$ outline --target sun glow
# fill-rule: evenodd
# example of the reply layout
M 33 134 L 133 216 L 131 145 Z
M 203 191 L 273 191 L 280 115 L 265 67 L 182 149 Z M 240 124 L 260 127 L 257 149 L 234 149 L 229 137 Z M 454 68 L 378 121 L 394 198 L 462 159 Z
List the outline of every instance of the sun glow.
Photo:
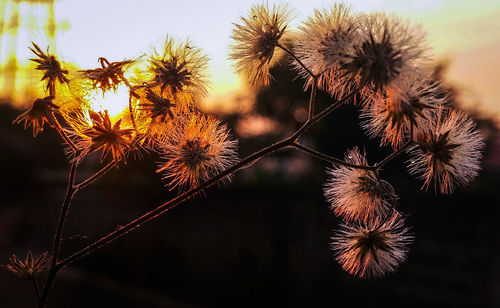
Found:
M 110 117 L 113 122 L 119 120 L 128 109 L 129 99 L 129 90 L 127 86 L 123 84 L 119 84 L 116 91 L 110 90 L 103 93 L 99 90 L 92 91 L 86 98 L 88 102 L 90 102 L 92 110 L 96 112 L 103 112 L 107 110 Z

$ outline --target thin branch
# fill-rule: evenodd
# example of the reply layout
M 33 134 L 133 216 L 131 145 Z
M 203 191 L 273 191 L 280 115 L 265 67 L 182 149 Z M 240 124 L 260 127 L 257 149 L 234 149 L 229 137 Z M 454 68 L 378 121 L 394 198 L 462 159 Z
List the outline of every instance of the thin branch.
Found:
M 305 65 L 296 55 L 287 48 L 284 46 L 278 43 L 275 45 L 284 51 L 297 61 L 307 72 L 312 78 L 317 78 L 317 75 L 313 74 L 311 70 L 306 66 Z
M 65 223 L 72 199 L 76 191 L 74 184 L 78 164 L 75 159 L 77 154 L 75 153 L 71 165 L 66 193 L 61 210 L 54 238 L 52 252 L 52 260 L 47 279 L 43 289 L 42 294 L 40 300 L 40 306 L 43 307 L 47 298 L 53 281 L 56 275 L 57 271 L 57 266 L 60 250 L 62 237 Z
M 397 150 L 392 153 L 384 159 L 375 165 L 375 169 L 377 170 L 393 159 L 412 144 L 413 144 L 413 134 L 414 128 L 413 123 L 411 123 L 410 130 L 410 137 L 408 141 L 402 146 Z
M 91 184 L 100 177 L 105 174 L 115 166 L 115 162 L 113 161 L 112 161 L 88 178 L 75 186 L 75 190 L 78 191 L 82 189 Z
M 302 145 L 297 142 L 295 142 L 291 145 L 298 149 L 306 153 L 318 158 L 332 163 L 341 165 L 346 166 L 351 168 L 367 170 L 375 170 L 374 166 L 364 165 L 358 165 L 350 163 L 345 161 L 325 154 L 312 149 Z
M 290 138 L 291 138 L 295 141 L 302 135 L 307 132 L 309 128 L 326 116 L 341 106 L 346 102 L 355 96 L 358 92 L 360 88 L 356 88 L 353 92 L 334 103 L 324 109 L 318 114 L 314 116 L 309 120 L 304 123 Z
M 72 149 L 75 153 L 80 151 L 78 147 L 75 144 L 67 135 L 62 127 L 60 123 L 57 119 L 55 115 L 53 113 L 53 116 L 55 127 L 59 134 L 62 138 Z
M 314 114 L 314 106 L 316 97 L 317 85 L 317 77 L 314 77 L 313 79 L 313 83 L 311 91 L 309 103 L 308 108 L 308 115 L 307 120 L 309 121 L 313 118 Z

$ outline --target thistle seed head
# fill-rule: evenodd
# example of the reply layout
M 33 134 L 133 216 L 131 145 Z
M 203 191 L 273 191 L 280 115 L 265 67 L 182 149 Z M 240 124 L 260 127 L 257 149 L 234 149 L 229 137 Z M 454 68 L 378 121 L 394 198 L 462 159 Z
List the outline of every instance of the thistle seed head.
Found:
M 234 67 L 237 72 L 243 74 L 251 84 L 258 85 L 268 85 L 271 77 L 269 71 L 271 60 L 276 58 L 275 48 L 282 38 L 286 30 L 290 14 L 288 8 L 284 6 L 274 6 L 270 8 L 266 5 L 255 5 L 250 10 L 248 17 L 241 17 L 242 24 L 235 24 L 232 37 L 233 41 L 232 50 L 229 56 L 230 59 L 235 61 Z
M 404 225 L 404 221 L 400 214 L 395 212 L 385 219 L 380 217 L 373 221 L 363 224 L 357 223 L 352 225 L 344 223 L 332 238 L 332 249 L 336 256 L 337 261 L 341 264 L 342 268 L 350 274 L 363 278 L 381 277 L 395 270 L 406 258 L 408 247 L 412 239 L 408 229 Z

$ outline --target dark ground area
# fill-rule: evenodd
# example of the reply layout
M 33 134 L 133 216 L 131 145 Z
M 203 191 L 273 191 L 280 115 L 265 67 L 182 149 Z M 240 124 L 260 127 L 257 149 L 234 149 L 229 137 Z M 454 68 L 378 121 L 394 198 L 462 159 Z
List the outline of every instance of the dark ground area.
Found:
M 236 175 L 232 184 L 208 189 L 205 196 L 199 196 L 99 251 L 75 263 L 62 272 L 56 282 L 49 300 L 50 307 L 259 307 L 264 306 L 315 307 L 348 305 L 354 307 L 500 307 L 500 243 L 498 227 L 500 219 L 499 196 L 500 179 L 498 133 L 488 125 L 482 125 L 489 141 L 481 174 L 474 183 L 447 196 L 419 190 L 421 183 L 407 174 L 403 158 L 393 161 L 382 175 L 393 184 L 400 197 L 400 210 L 409 215 L 407 222 L 416 236 L 407 261 L 394 273 L 382 279 L 358 279 L 346 274 L 336 262 L 330 250 L 330 238 L 339 221 L 332 213 L 322 195 L 322 186 L 325 180 L 325 164 L 295 152 L 285 151 L 262 161 Z M 0 104 L 0 263 L 5 264 L 12 253 L 23 257 L 29 248 L 37 254 L 49 249 L 65 189 L 68 167 L 57 134 L 49 129 L 35 139 L 21 127 L 9 124 L 20 112 Z M 67 255 L 172 197 L 155 172 L 155 160 L 153 156 L 140 161 L 131 160 L 79 193 L 74 200 L 65 232 L 63 255 Z M 376 141 L 369 141 L 361 135 L 353 106 L 346 106 L 303 139 L 316 148 L 338 157 L 354 145 L 365 145 L 371 163 L 387 154 L 389 149 L 378 149 Z M 0 273 L 0 307 L 34 307 L 33 295 L 29 284 L 3 269 Z M 241 139 L 240 153 L 241 157 L 278 137 Z M 79 173 L 80 180 L 95 171 L 98 160 L 94 158 L 84 163 Z M 286 96 L 284 108 L 263 111 L 269 115 L 290 114 Z M 282 132 L 298 124 L 284 119 Z M 263 92 L 260 99 L 275 99 L 274 94 Z

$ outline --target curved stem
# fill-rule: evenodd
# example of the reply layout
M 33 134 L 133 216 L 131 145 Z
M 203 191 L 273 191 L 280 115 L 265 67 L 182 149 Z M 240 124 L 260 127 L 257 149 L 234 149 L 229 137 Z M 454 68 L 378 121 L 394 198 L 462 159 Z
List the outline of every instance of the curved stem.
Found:
M 84 256 L 106 245 L 133 230 L 137 229 L 145 223 L 155 218 L 180 204 L 200 192 L 216 183 L 231 174 L 245 167 L 250 164 L 254 163 L 263 157 L 276 151 L 292 145 L 293 139 L 288 138 L 262 149 L 261 150 L 250 155 L 244 159 L 213 177 L 209 180 L 187 191 L 141 216 L 122 227 L 112 232 L 70 256 L 59 262 L 56 269 L 58 270 Z
M 307 120 L 309 121 L 313 118 L 314 114 L 314 106 L 316 97 L 317 85 L 317 77 L 314 77 L 313 79 L 313 83 L 311 91 L 308 109 L 308 115 Z
M 278 43 L 275 45 L 284 51 L 292 57 L 296 62 L 300 64 L 309 75 L 313 78 L 317 78 L 317 75 L 316 75 L 306 66 L 305 65 L 296 55 L 287 48 L 284 46 Z
M 392 153 L 384 159 L 375 165 L 375 167 L 377 170 L 384 166 L 387 163 L 393 159 L 412 144 L 413 144 L 413 137 L 414 127 L 413 123 L 411 123 L 410 130 L 410 137 L 408 141 L 402 146 L 397 150 Z
M 295 141 L 292 145 L 296 148 L 302 151 L 318 158 L 332 163 L 341 165 L 346 166 L 351 168 L 369 170 L 373 170 L 376 168 L 373 166 L 363 165 L 359 165 L 353 164 L 337 158 L 327 155 L 304 146 L 296 142 Z
M 53 115 L 53 116 L 55 127 L 59 134 L 62 138 L 72 149 L 75 153 L 80 151 L 79 150 L 79 149 L 75 144 L 67 135 L 64 131 L 64 130 L 54 114 Z
M 65 223 L 72 199 L 76 191 L 76 187 L 74 185 L 76 174 L 77 166 L 77 162 L 75 161 L 76 155 L 75 152 L 71 165 L 66 193 L 61 210 L 53 242 L 52 255 L 52 260 L 47 279 L 43 289 L 42 294 L 40 298 L 40 307 L 44 306 L 53 281 L 57 272 L 57 266 L 60 250 L 62 237 Z
M 97 179 L 108 172 L 110 170 L 115 166 L 115 162 L 113 161 L 111 161 L 111 162 L 92 175 L 92 176 L 85 180 L 75 186 L 76 191 L 78 191 L 84 188 L 92 183 Z

